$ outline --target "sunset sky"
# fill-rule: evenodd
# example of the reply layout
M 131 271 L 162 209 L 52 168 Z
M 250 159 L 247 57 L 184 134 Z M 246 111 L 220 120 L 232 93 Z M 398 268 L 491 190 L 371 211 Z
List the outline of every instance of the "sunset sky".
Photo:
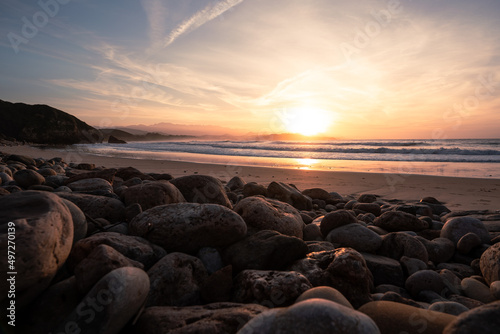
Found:
M 352 1 L 330 0 L 125 0 L 119 1 L 51 0 L 33 1 L 3 0 L 0 7 L 0 99 L 15 102 L 48 104 L 72 114 L 94 126 L 118 126 L 167 122 L 181 124 L 216 125 L 233 129 L 234 133 L 261 132 L 300 132 L 306 134 L 322 133 L 329 136 L 343 138 L 472 138 L 499 137 L 500 127 L 500 0 L 362 0 Z

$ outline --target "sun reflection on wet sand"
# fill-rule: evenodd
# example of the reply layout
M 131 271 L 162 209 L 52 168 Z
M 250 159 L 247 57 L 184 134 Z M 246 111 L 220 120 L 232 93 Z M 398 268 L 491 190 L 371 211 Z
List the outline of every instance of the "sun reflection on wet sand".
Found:
M 320 161 L 316 159 L 304 158 L 300 158 L 302 159 L 296 159 L 299 165 L 298 169 L 302 169 L 307 170 L 312 168 L 316 164 Z

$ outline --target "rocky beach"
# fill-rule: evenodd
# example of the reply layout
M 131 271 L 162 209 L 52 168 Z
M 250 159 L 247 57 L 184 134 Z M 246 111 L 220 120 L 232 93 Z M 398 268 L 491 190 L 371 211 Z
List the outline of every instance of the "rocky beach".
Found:
M 497 333 L 500 323 L 500 180 L 297 170 L 98 157 L 74 152 L 23 146 L 0 146 L 0 180 L 1 268 L 8 278 L 1 283 L 2 324 L 14 333 L 283 333 Z

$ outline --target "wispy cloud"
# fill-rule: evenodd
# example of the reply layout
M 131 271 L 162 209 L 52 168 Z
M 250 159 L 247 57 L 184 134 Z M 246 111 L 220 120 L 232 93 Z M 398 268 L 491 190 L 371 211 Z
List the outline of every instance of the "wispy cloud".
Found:
M 236 6 L 245 0 L 223 0 L 207 5 L 203 10 L 199 11 L 190 17 L 185 20 L 171 31 L 165 39 L 163 46 L 166 47 L 173 43 L 176 39 L 183 35 L 195 30 L 201 26 L 211 21 L 221 15 L 225 12 Z

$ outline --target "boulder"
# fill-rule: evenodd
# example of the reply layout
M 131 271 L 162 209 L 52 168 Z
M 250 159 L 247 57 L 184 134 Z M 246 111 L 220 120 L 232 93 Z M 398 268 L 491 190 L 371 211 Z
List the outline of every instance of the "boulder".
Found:
M 312 189 L 307 189 L 303 191 L 302 190 L 302 194 L 314 200 L 315 199 L 326 201 L 334 199 L 334 198 L 330 193 L 323 189 L 319 188 L 310 188 Z
M 262 185 L 258 184 L 254 182 L 250 182 L 246 184 L 243 187 L 242 193 L 244 197 L 258 196 L 262 196 L 267 197 L 267 188 Z
M 3 196 L 0 201 L 0 222 L 1 226 L 0 243 L 0 249 L 4 255 L 0 259 L 0 266 L 7 272 L 16 271 L 15 281 L 16 307 L 21 308 L 27 305 L 43 291 L 48 287 L 50 283 L 69 255 L 73 241 L 73 223 L 71 213 L 67 207 L 60 198 L 53 194 L 45 192 L 29 191 L 25 191 Z M 6 300 L 11 284 L 5 278 L 0 284 L 0 301 Z M 8 255 L 14 252 L 14 259 Z M 11 245 L 14 240 L 16 247 Z
M 151 286 L 147 302 L 147 306 L 188 306 L 201 304 L 201 286 L 208 277 L 207 271 L 200 260 L 196 257 L 181 253 L 170 253 L 157 262 L 148 272 Z
M 73 244 L 82 239 L 86 237 L 88 228 L 87 221 L 85 215 L 80 208 L 79 208 L 73 203 L 67 200 L 61 198 L 62 201 L 69 210 L 72 217 L 74 234 L 73 239 Z
M 445 291 L 445 285 L 440 275 L 434 271 L 430 270 L 421 270 L 408 277 L 405 283 L 405 288 L 414 298 L 418 298 L 420 292 L 425 290 L 429 290 L 441 294 Z
M 455 320 L 456 317 L 448 314 L 419 308 L 399 303 L 388 301 L 376 301 L 365 304 L 358 310 L 369 316 L 377 325 L 381 333 L 388 334 L 398 334 L 402 333 L 415 334 L 427 333 L 432 334 L 441 334 L 446 326 Z
M 485 243 L 486 244 L 490 243 L 491 237 L 488 231 L 481 220 L 471 217 L 456 217 L 448 220 L 445 224 L 441 231 L 441 237 L 446 238 L 452 241 L 456 246 L 459 240 L 464 236 L 469 233 L 474 233 L 481 239 L 481 243 Z
M 382 243 L 382 238 L 376 233 L 360 224 L 350 224 L 339 227 L 332 230 L 327 234 L 326 240 L 332 243 L 336 247 L 350 247 L 360 252 L 374 253 L 378 250 Z
M 471 333 L 490 334 L 497 334 L 500 327 L 500 300 L 492 303 L 479 307 L 463 313 L 447 326 L 443 332 L 443 334 L 467 334 Z
M 36 166 L 36 163 L 34 159 L 30 157 L 23 155 L 14 154 L 7 156 L 5 159 L 5 161 L 12 161 L 19 162 L 27 166 L 32 165 L 32 166 Z
M 428 259 L 436 265 L 440 263 L 446 262 L 450 260 L 453 256 L 455 252 L 455 246 L 451 240 L 444 238 L 436 238 L 432 240 L 429 240 L 419 236 L 415 237 L 423 244 L 427 251 L 428 255 Z
M 401 287 L 404 286 L 405 279 L 402 268 L 400 263 L 394 259 L 378 255 L 370 254 L 366 253 L 362 253 L 364 259 L 368 268 L 371 272 L 373 276 L 374 285 L 376 286 L 384 284 L 389 284 Z
M 129 259 L 111 247 L 104 244 L 100 244 L 90 252 L 90 253 L 86 258 L 79 262 L 74 271 L 76 282 L 76 287 L 83 295 L 90 290 L 94 284 L 98 282 L 103 276 L 115 269 L 123 267 L 136 267 L 142 269 L 145 267 L 142 263 Z
M 66 185 L 74 192 L 103 196 L 107 194 L 113 193 L 113 188 L 111 184 L 107 181 L 103 179 L 99 178 L 91 178 L 87 179 L 83 179 L 69 183 Z
M 224 251 L 223 255 L 225 262 L 231 264 L 236 272 L 247 269 L 268 270 L 283 270 L 295 261 L 304 257 L 308 252 L 308 247 L 301 239 L 280 234 L 279 232 L 267 230 L 262 230 L 230 246 Z
M 281 182 L 276 182 L 272 181 L 269 185 L 267 189 L 268 195 L 269 197 L 291 205 L 299 210 L 312 210 L 312 203 L 311 199 L 302 194 L 299 190 L 292 186 Z
M 119 168 L 116 173 L 116 177 L 118 177 L 125 181 L 126 181 L 132 178 L 137 177 L 141 179 L 142 180 L 150 180 L 154 181 L 154 179 L 152 176 L 144 174 L 135 168 L 131 167 L 128 167 L 124 168 Z
M 149 333 L 153 334 L 160 333 L 180 334 L 189 333 L 218 334 L 222 333 L 233 334 L 240 328 L 250 320 L 259 314 L 267 310 L 264 306 L 253 304 L 241 304 L 224 302 L 226 303 L 215 303 L 201 306 L 179 307 L 170 307 L 166 306 L 158 307 L 150 307 L 146 308 L 139 318 L 136 325 L 132 327 L 135 333 Z
M 355 216 L 349 211 L 345 210 L 337 210 L 339 211 L 334 211 L 327 214 L 321 219 L 320 227 L 322 235 L 326 238 L 330 231 L 344 225 L 352 224 L 356 224 L 357 220 Z
M 67 200 L 73 203 L 81 209 L 85 214 L 94 219 L 103 218 L 113 223 L 121 222 L 125 220 L 125 206 L 121 201 L 114 198 L 85 194 L 68 193 L 64 192 L 58 192 L 57 195 L 62 198 Z
M 189 175 L 173 179 L 170 181 L 174 186 L 178 188 L 184 197 L 189 202 L 194 203 L 207 204 L 205 203 L 218 204 L 232 209 L 232 204 L 228 198 L 221 181 L 212 176 L 202 175 Z
M 75 276 L 71 277 L 52 285 L 43 292 L 29 305 L 16 315 L 16 333 L 43 334 L 49 333 L 75 309 L 82 297 L 77 290 Z
M 386 211 L 381 215 L 374 220 L 374 225 L 379 227 L 385 230 L 390 232 L 407 231 L 413 231 L 417 232 L 428 228 L 429 226 L 427 222 L 423 220 L 419 219 L 414 215 L 405 212 L 399 211 Z
M 359 210 L 364 212 L 371 213 L 376 216 L 379 216 L 381 213 L 381 208 L 379 204 L 375 203 L 357 203 L 353 205 L 353 210 Z
M 234 176 L 227 184 L 226 186 L 232 191 L 238 190 L 242 190 L 246 183 L 242 178 L 238 176 Z
M 159 206 L 147 210 L 136 216 L 129 224 L 129 231 L 131 235 L 141 236 L 150 241 L 163 247 L 168 251 L 176 251 L 194 254 L 202 247 L 225 247 L 245 237 L 247 230 L 246 224 L 238 214 L 224 206 L 216 204 L 179 203 Z
M 382 244 L 378 251 L 379 254 L 388 257 L 392 258 L 399 261 L 403 255 L 411 258 L 415 258 L 427 263 L 428 259 L 427 251 L 425 247 L 417 238 L 405 233 L 401 232 L 394 232 L 386 235 L 382 238 Z
M 288 204 L 278 201 L 257 196 L 255 197 L 248 197 L 243 199 L 235 206 L 234 211 L 242 217 L 247 225 L 249 233 L 254 233 L 261 230 L 273 230 L 285 235 L 294 236 L 299 238 L 303 238 L 303 229 L 305 225 L 303 222 L 299 212 L 295 208 Z
M 474 299 L 486 304 L 495 301 L 496 299 L 491 292 L 489 287 L 477 280 L 473 278 L 464 278 L 461 282 L 461 286 L 466 296 L 470 298 Z
M 460 303 L 448 301 L 442 301 L 440 302 L 436 302 L 434 303 L 429 306 L 428 310 L 440 312 L 452 315 L 457 316 L 465 312 L 469 311 L 469 309 Z
M 297 299 L 295 303 L 298 303 L 310 299 L 318 299 L 316 298 L 332 301 L 349 308 L 354 309 L 350 302 L 337 290 L 331 287 L 325 286 L 321 286 L 319 287 L 315 287 L 308 290 L 301 294 Z
M 469 254 L 472 249 L 481 245 L 482 241 L 480 237 L 477 234 L 470 232 L 460 238 L 457 244 L 457 251 L 462 254 Z
M 482 255 L 480 259 L 480 268 L 484 278 L 488 284 L 491 284 L 492 282 L 500 280 L 500 243 L 496 243 L 496 244 L 488 248 Z
M 66 185 L 80 180 L 86 179 L 90 179 L 99 178 L 105 180 L 111 184 L 113 184 L 115 176 L 117 169 L 103 169 L 105 170 L 101 170 L 95 171 L 79 174 L 74 175 L 66 179 L 62 185 Z
M 132 260 L 142 263 L 145 269 L 148 269 L 160 259 L 166 255 L 166 253 L 164 249 L 151 243 L 145 239 L 135 236 L 130 236 L 121 234 L 114 232 L 101 232 L 81 240 L 74 245 L 68 260 L 68 266 L 71 271 L 83 260 L 88 257 L 91 252 L 101 244 L 107 245 L 113 248 L 126 257 Z
M 246 270 L 237 275 L 234 281 L 234 291 L 233 300 L 238 303 L 254 303 L 270 307 L 277 307 L 290 305 L 304 292 L 312 287 L 311 283 L 300 273 L 292 271 L 268 271 Z
M 370 292 L 373 287 L 373 277 L 362 255 L 358 252 L 349 248 L 340 248 L 333 251 L 327 251 L 308 254 L 306 258 L 295 262 L 289 269 L 302 273 L 314 286 L 330 286 L 340 291 L 349 301 L 352 305 L 356 308 L 371 300 Z
M 126 206 L 136 203 L 140 204 L 144 211 L 156 206 L 175 203 L 182 203 L 186 201 L 180 191 L 168 181 L 160 181 L 158 182 L 153 182 L 135 185 L 123 190 L 120 195 Z
M 41 185 L 45 182 L 45 178 L 42 175 L 35 171 L 30 169 L 23 169 L 14 173 L 13 177 L 17 184 L 21 187 L 25 189 L 35 185 Z
M 66 333 L 68 328 L 79 329 L 83 333 L 95 333 L 118 334 L 139 310 L 147 298 L 149 289 L 149 280 L 147 275 L 142 269 L 131 267 L 126 267 L 113 270 L 96 283 L 70 315 L 52 332 L 57 333 Z
M 367 316 L 357 311 L 332 301 L 321 299 L 308 299 L 287 308 L 280 308 L 267 311 L 260 314 L 247 323 L 237 334 L 272 334 L 277 333 L 300 334 L 304 333 L 315 334 L 337 333 L 340 334 L 379 334 L 380 332 L 376 324 Z

